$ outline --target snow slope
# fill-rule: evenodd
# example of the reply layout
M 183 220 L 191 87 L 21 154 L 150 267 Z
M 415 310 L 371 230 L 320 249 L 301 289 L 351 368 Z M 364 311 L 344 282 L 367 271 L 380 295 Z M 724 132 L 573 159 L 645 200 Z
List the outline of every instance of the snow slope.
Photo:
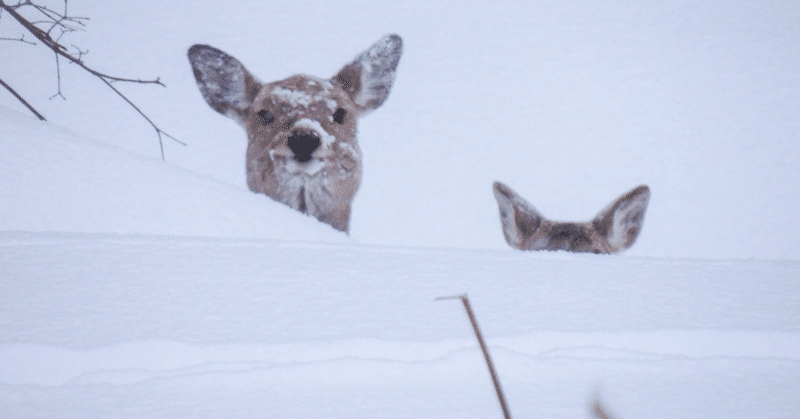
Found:
M 0 155 L 0 189 L 4 195 L 0 207 L 0 226 L 3 230 L 124 233 L 310 240 L 325 242 L 349 242 L 346 237 L 319 223 L 309 222 L 306 216 L 276 204 L 264 196 L 202 176 L 98 142 L 78 137 L 62 128 L 0 108 L 0 139 L 3 151 Z
M 0 418 L 353 417 L 479 418 L 502 417 L 486 368 L 461 303 L 433 299 L 467 292 L 487 340 L 514 418 L 590 418 L 589 404 L 598 397 L 616 418 L 796 418 L 800 413 L 800 259 L 797 246 L 800 179 L 797 175 L 800 90 L 795 44 L 800 30 L 800 6 L 794 2 L 672 2 L 652 4 L 428 2 L 424 4 L 342 2 L 241 2 L 234 8 L 213 3 L 72 1 L 71 13 L 92 16 L 87 32 L 65 35 L 90 52 L 86 61 L 113 74 L 161 77 L 169 87 L 122 87 L 164 130 L 189 143 L 188 148 L 166 142 L 167 162 L 160 162 L 154 131 L 106 89 L 69 66 L 61 66 L 66 101 L 46 99 L 54 93 L 52 56 L 30 45 L 0 42 L 0 78 L 21 90 L 52 122 L 40 123 L 0 92 Z M 266 81 L 295 73 L 330 74 L 387 31 L 402 34 L 406 47 L 392 96 L 359 126 L 366 173 L 354 207 L 351 238 L 246 189 L 243 173 L 244 135 L 237 126 L 207 108 L 197 92 L 184 54 L 190 44 L 203 41 L 229 51 Z M 641 237 L 630 251 L 614 256 L 512 251 L 504 244 L 490 187 L 494 179 L 505 181 L 553 219 L 585 219 L 635 184 L 648 183 L 654 192 Z M 14 27 L 1 18 L 0 36 L 17 36 Z

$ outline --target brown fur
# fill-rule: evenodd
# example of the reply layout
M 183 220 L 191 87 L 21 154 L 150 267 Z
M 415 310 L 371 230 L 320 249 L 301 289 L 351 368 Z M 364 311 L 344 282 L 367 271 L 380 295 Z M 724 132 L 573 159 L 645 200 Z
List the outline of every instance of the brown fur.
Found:
M 557 222 L 546 219 L 536 211 L 534 207 L 510 188 L 499 182 L 495 182 L 493 186 L 494 194 L 498 204 L 504 236 L 509 245 L 521 250 L 564 250 L 573 252 L 614 253 L 628 248 L 634 243 L 641 229 L 650 194 L 648 186 L 642 185 L 624 194 L 597 214 L 593 220 L 588 222 Z
M 402 50 L 402 41 L 398 35 L 387 35 L 344 67 L 331 80 L 305 75 L 297 75 L 267 84 L 261 83 L 236 59 L 217 49 L 206 45 L 194 45 L 189 49 L 188 56 L 201 94 L 212 109 L 233 119 L 245 128 L 248 140 L 246 166 L 248 187 L 255 192 L 264 194 L 301 212 L 309 214 L 341 231 L 348 232 L 351 204 L 361 180 L 361 153 L 356 136 L 358 119 L 383 104 L 391 89 Z

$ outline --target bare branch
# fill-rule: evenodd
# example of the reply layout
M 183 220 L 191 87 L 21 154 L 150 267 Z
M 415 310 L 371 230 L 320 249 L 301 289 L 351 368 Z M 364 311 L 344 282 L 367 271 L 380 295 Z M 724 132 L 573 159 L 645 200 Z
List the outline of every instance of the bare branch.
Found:
M 20 95 L 12 88 L 1 79 L 0 80 L 0 84 L 4 87 L 10 92 L 38 118 L 43 121 L 47 120 L 37 111 Z
M 21 38 L 12 38 L 0 37 L 0 41 L 15 41 L 24 43 L 32 45 L 36 45 L 36 43 L 28 40 L 24 39 L 24 34 L 19 37 Z
M 71 55 L 64 46 L 59 43 L 57 39 L 53 39 L 49 33 L 37 27 L 20 15 L 12 8 L 6 5 L 0 0 L 0 8 L 5 10 L 21 24 L 24 28 L 52 50 L 63 57 L 76 64 L 86 71 L 95 76 L 109 80 L 145 84 L 156 84 L 166 87 L 158 78 L 155 80 L 147 80 L 123 78 L 117 77 L 102 73 L 88 67 L 79 59 Z
M 79 17 L 69 16 L 67 10 L 68 2 L 65 0 L 64 11 L 63 15 L 45 6 L 39 5 L 34 3 L 30 0 L 20 1 L 15 5 L 9 7 L 16 10 L 25 7 L 29 7 L 34 9 L 46 19 L 42 20 L 30 21 L 34 24 L 51 24 L 54 26 L 59 26 L 64 28 L 68 28 L 72 31 L 79 29 L 67 25 L 65 22 L 77 24 L 81 26 L 85 26 L 83 22 L 90 19 L 86 17 Z M 49 33 L 52 28 L 47 31 Z
M 60 43 L 60 39 L 65 33 L 77 31 L 81 29 L 70 25 L 74 24 L 84 26 L 85 17 L 73 17 L 68 15 L 68 0 L 64 1 L 64 14 L 34 3 L 30 0 L 21 0 L 15 5 L 11 6 L 0 0 L 0 18 L 4 10 L 13 18 L 28 32 L 54 52 L 56 57 L 56 66 L 58 81 L 58 92 L 49 99 L 59 96 L 64 98 L 61 89 L 60 57 L 66 58 L 70 62 L 77 65 L 85 71 L 101 80 L 132 107 L 155 129 L 159 139 L 162 160 L 164 160 L 164 155 L 162 134 L 185 147 L 186 143 L 180 141 L 162 130 L 134 104 L 128 98 L 111 84 L 115 82 L 122 82 L 144 84 L 155 84 L 166 87 L 158 78 L 151 80 L 132 79 L 113 76 L 96 71 L 83 63 L 83 56 L 89 52 L 84 51 L 74 45 L 71 46 L 77 51 L 77 56 L 70 53 L 68 49 Z M 38 22 L 32 22 L 19 14 L 16 10 L 23 7 L 31 7 L 43 16 L 45 20 Z M 50 26 L 46 31 L 36 26 L 37 23 Z M 60 34 L 54 39 L 52 32 L 56 29 L 60 29 Z M 36 44 L 29 41 L 25 43 Z
M 159 128 L 132 102 L 123 94 L 113 86 L 111 82 L 108 80 L 101 78 L 101 80 L 105 83 L 116 93 L 132 107 L 155 129 L 159 138 L 159 143 L 161 151 L 162 160 L 164 160 L 164 154 L 163 147 L 162 134 L 175 141 L 182 145 L 186 146 L 187 144 L 178 140 L 174 137 L 168 134 Z
M 56 97 L 60 96 L 63 100 L 67 100 L 66 99 L 62 93 L 61 88 L 61 79 L 60 64 L 59 55 L 55 54 L 56 67 L 57 77 L 57 93 L 50 97 L 49 100 L 51 100 Z
M 88 50 L 86 51 L 81 50 L 79 47 L 73 44 L 70 45 L 78 52 L 78 57 L 76 58 L 80 61 L 82 61 L 82 59 L 83 55 L 87 55 L 89 51 Z

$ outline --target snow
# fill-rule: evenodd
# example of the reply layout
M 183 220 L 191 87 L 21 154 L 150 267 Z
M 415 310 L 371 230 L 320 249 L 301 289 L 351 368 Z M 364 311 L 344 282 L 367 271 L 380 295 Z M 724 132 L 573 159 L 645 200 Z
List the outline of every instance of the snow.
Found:
M 280 87 L 278 87 L 272 90 L 271 94 L 276 96 L 289 103 L 294 107 L 303 106 L 301 107 L 306 107 L 312 103 L 312 97 L 306 92 L 298 90 L 291 90 Z M 322 95 L 314 96 L 314 101 L 318 101 L 322 99 Z
M 800 413 L 800 235 L 799 210 L 800 60 L 794 40 L 800 35 L 800 3 L 674 2 L 651 4 L 433 2 L 377 5 L 348 0 L 333 7 L 322 2 L 240 2 L 236 6 L 145 0 L 137 2 L 70 1 L 70 13 L 91 17 L 85 32 L 65 34 L 67 41 L 89 51 L 85 62 L 101 71 L 120 76 L 160 77 L 168 87 L 117 85 L 163 129 L 189 145 L 167 141 L 163 163 L 154 130 L 99 81 L 62 62 L 62 90 L 67 100 L 47 99 L 57 91 L 52 52 L 17 42 L 0 41 L 1 76 L 49 119 L 40 123 L 10 95 L 0 92 L 0 418 L 348 417 L 502 417 L 484 362 L 461 303 L 434 298 L 467 292 L 485 337 L 514 417 L 591 418 L 590 403 L 599 398 L 615 418 L 796 418 Z M 244 165 L 245 135 L 238 125 L 208 108 L 197 90 L 185 53 L 190 45 L 207 42 L 237 57 L 261 80 L 272 81 L 300 72 L 327 78 L 386 33 L 400 33 L 405 46 L 392 92 L 384 105 L 360 121 L 359 139 L 364 155 L 364 180 L 355 200 L 349 237 L 246 188 Z M 513 251 L 504 243 L 491 185 L 496 180 L 509 184 L 551 220 L 585 221 L 622 192 L 644 182 L 653 191 L 641 236 L 628 252 L 612 256 Z M 3 15 L 0 38 L 22 33 Z
M 326 147 L 330 147 L 335 141 L 336 137 L 327 133 L 327 132 L 321 125 L 317 120 L 306 118 L 302 118 L 295 122 L 294 126 L 311 130 L 321 134 L 321 144 Z
M 347 242 L 346 238 L 315 223 L 304 222 L 304 216 L 281 206 L 271 205 L 267 197 L 247 193 L 242 189 L 101 143 L 78 137 L 50 124 L 30 121 L 27 116 L 15 115 L 0 107 L 1 131 L 5 151 L 0 158 L 0 188 L 5 196 L 0 211 L 5 230 L 131 233 L 200 236 L 251 237 L 287 239 L 305 238 L 312 241 Z M 298 225 L 274 222 L 282 219 L 299 220 Z
M 290 416 L 405 416 L 444 417 L 458 413 L 468 417 L 500 415 L 486 370 L 460 302 L 433 300 L 437 297 L 467 291 L 486 336 L 515 416 L 588 417 L 587 405 L 596 393 L 621 417 L 728 417 L 791 417 L 799 411 L 800 335 L 797 331 L 799 263 L 791 261 L 722 261 L 609 257 L 605 256 L 482 250 L 403 248 L 351 244 L 110 234 L 5 232 L 1 236 L 0 266 L 4 267 L 0 324 L 4 337 L 0 347 L 0 408 L 6 417 L 98 417 L 103 416 L 132 417 L 218 416 L 220 411 L 253 417 L 276 409 Z

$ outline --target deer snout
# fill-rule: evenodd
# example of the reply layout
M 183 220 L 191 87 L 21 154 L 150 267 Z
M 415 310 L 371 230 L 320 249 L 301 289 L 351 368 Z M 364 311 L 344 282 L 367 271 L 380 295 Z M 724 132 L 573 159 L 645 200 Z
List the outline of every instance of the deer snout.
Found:
M 292 151 L 296 160 L 301 163 L 309 161 L 312 157 L 312 153 L 321 145 L 321 137 L 316 131 L 308 129 L 293 129 L 288 139 L 288 146 Z

